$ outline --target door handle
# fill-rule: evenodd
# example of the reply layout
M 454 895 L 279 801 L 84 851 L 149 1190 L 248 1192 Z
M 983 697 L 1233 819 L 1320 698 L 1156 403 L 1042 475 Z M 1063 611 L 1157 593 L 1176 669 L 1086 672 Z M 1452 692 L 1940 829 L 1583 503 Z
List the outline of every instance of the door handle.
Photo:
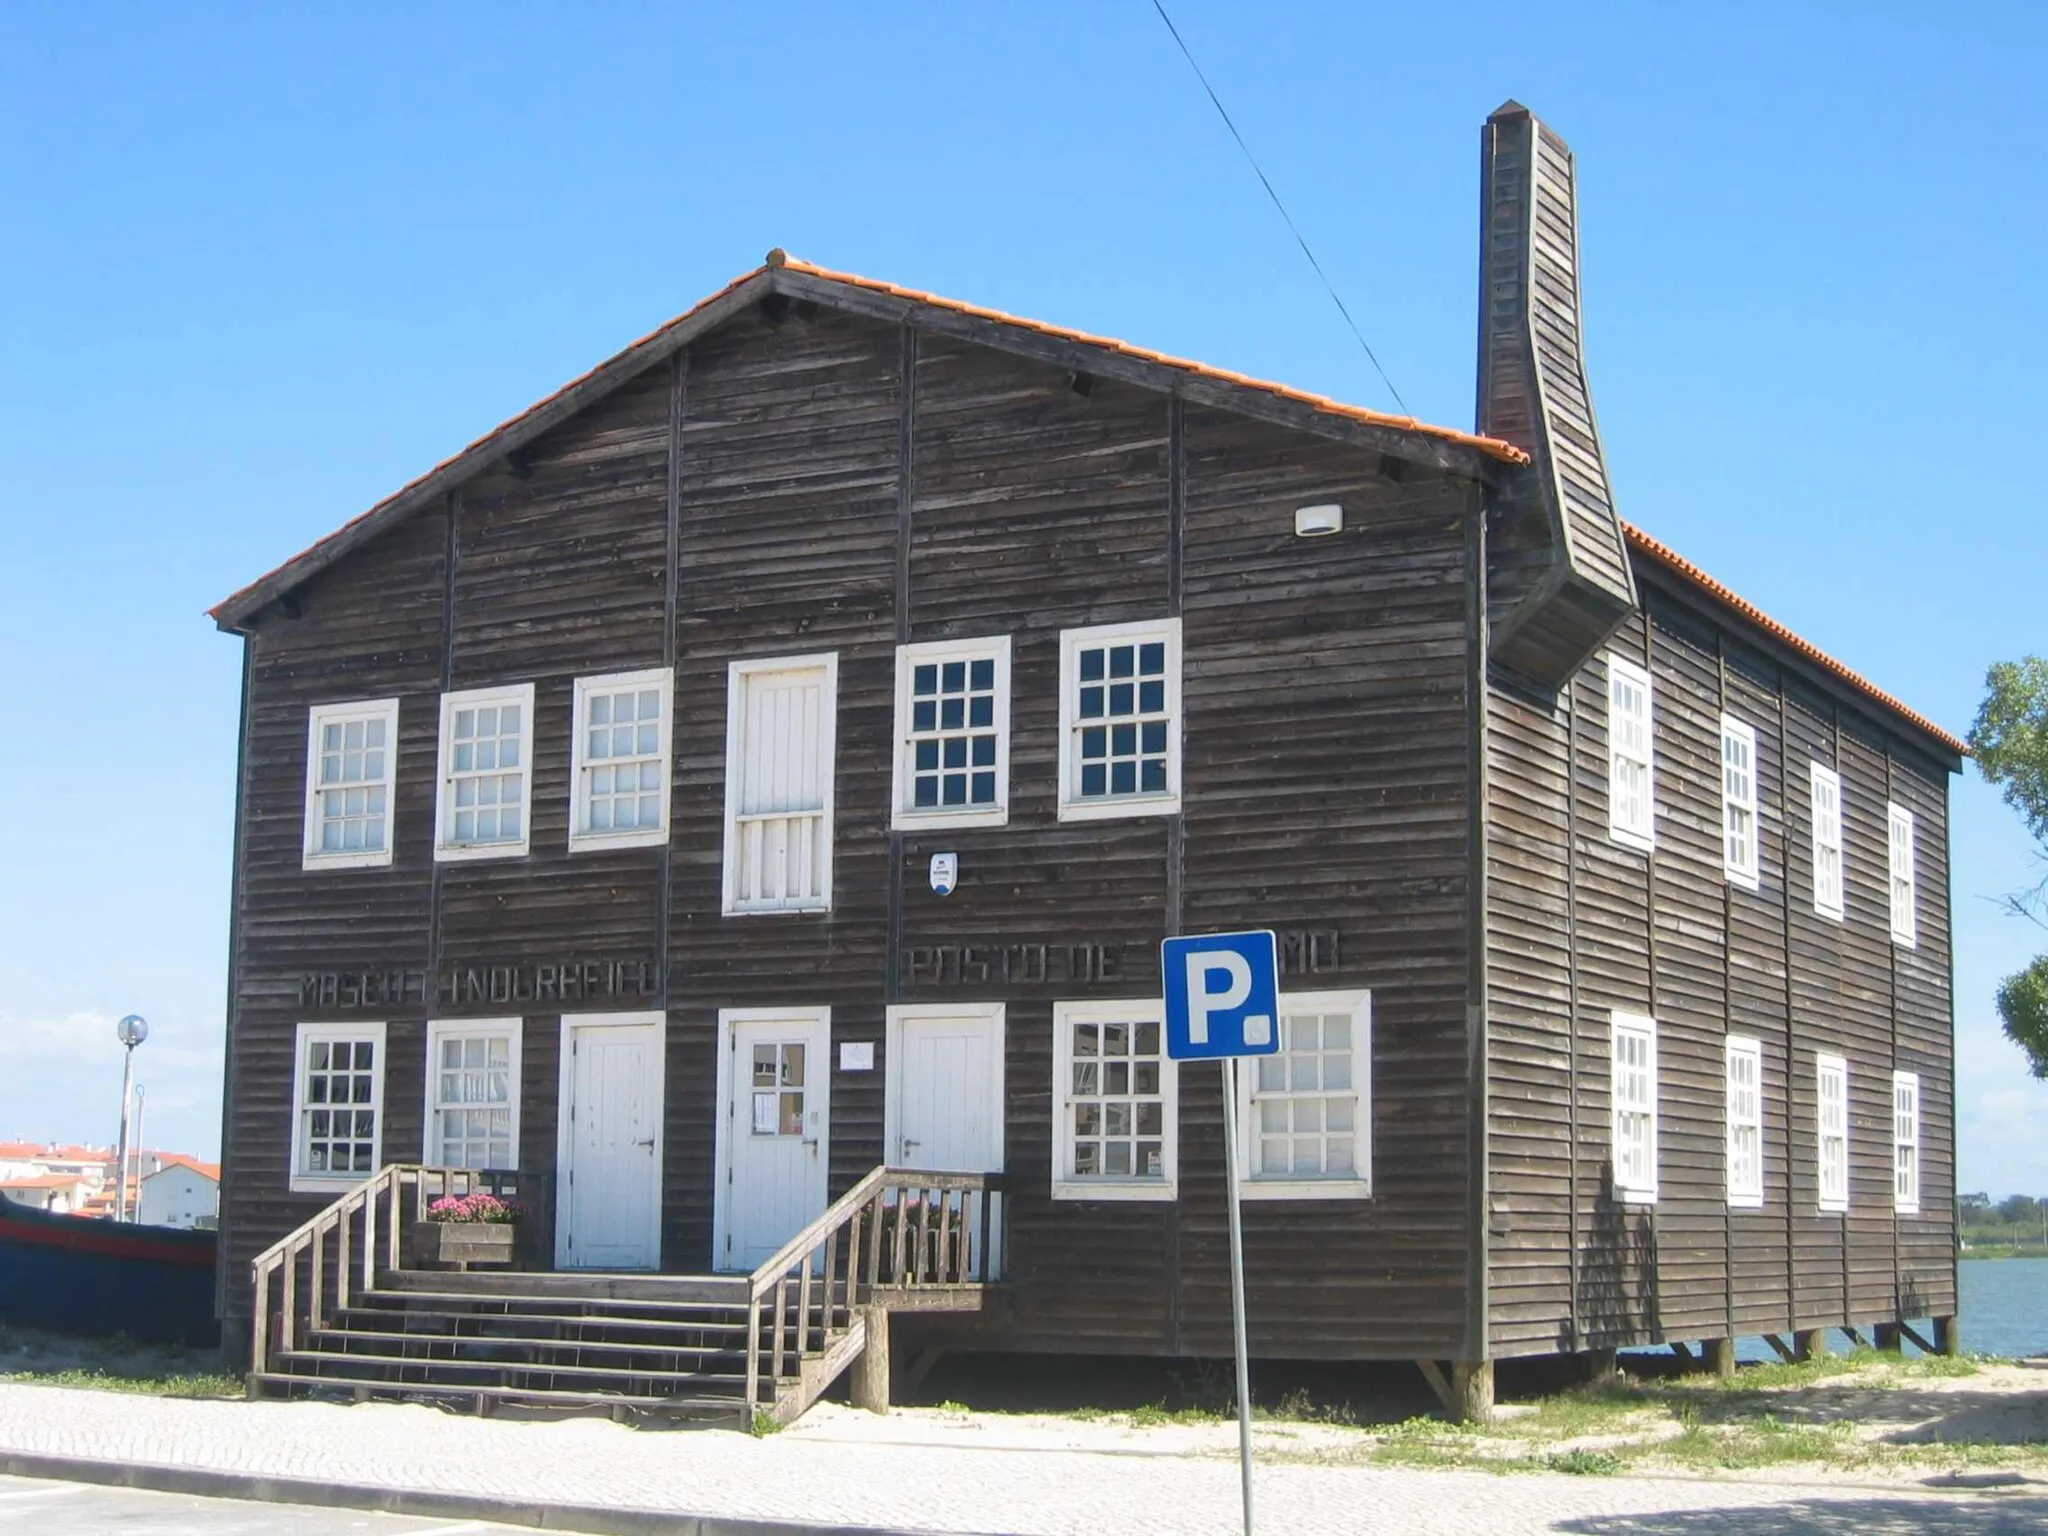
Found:
M 913 1138 L 903 1137 L 902 1144 L 905 1157 L 908 1158 L 913 1149 L 921 1146 L 921 1142 Z
M 643 1140 L 636 1141 L 635 1145 L 647 1149 L 652 1150 L 656 1144 L 655 1139 L 651 1137 Z
M 815 1152 L 819 1144 L 818 1138 L 803 1138 L 803 1144 Z

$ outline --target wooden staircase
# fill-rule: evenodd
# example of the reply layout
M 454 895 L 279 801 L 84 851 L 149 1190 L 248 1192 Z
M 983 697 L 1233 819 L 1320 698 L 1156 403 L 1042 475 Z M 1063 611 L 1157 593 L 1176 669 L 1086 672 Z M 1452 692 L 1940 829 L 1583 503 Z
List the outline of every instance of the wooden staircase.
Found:
M 250 1393 L 433 1401 L 486 1413 L 501 1407 L 755 1427 L 792 1422 L 863 1352 L 869 1330 L 889 1310 L 978 1309 L 995 1278 L 1001 1243 L 1000 1177 L 876 1168 L 751 1276 L 441 1271 L 406 1267 L 407 1232 L 433 1199 L 507 1182 L 512 1175 L 393 1164 L 257 1258 Z

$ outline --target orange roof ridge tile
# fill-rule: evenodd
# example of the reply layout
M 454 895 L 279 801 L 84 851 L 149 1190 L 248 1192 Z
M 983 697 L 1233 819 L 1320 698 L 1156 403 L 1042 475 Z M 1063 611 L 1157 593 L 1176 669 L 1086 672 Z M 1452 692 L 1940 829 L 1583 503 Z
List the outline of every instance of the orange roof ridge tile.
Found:
M 1635 525 L 1624 521 L 1622 525 L 1629 545 L 1687 579 L 1828 672 L 1916 726 L 1960 756 L 1971 756 L 1968 745 L 1776 620 L 1674 550 Z

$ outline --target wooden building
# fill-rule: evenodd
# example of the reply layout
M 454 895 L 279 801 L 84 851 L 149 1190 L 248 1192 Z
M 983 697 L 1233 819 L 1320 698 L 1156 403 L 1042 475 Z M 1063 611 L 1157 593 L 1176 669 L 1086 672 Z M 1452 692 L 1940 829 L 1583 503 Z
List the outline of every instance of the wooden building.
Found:
M 1267 1356 L 1447 1361 L 1476 1408 L 1496 1357 L 1947 1319 L 1955 1312 L 1947 792 L 1961 744 L 1616 516 L 1579 349 L 1575 168 L 1565 145 L 1512 102 L 1486 123 L 1478 430 L 1436 428 L 781 255 L 475 443 L 213 611 L 245 644 L 221 1233 L 228 1336 L 252 1339 L 256 1380 L 655 1400 L 724 1373 L 785 1417 L 850 1359 L 885 1360 L 888 1311 L 946 1308 L 922 1324 L 977 1348 L 1214 1356 L 1230 1345 L 1220 1074 L 1160 1058 L 1158 943 L 1173 933 L 1269 926 L 1283 941 L 1285 1055 L 1248 1078 L 1243 1147 L 1252 1350 Z M 421 1276 L 398 1232 L 426 1196 L 518 1173 L 538 1274 Z M 522 1315 L 530 1363 L 468 1360 L 460 1337 Z M 613 1372 L 559 1341 L 606 1308 Z

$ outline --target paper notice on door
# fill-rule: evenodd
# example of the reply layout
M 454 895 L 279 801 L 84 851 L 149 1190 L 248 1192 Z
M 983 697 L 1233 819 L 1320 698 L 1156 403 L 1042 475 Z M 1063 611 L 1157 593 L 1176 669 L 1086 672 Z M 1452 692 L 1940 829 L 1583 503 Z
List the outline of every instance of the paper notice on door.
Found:
M 752 1130 L 755 1135 L 774 1135 L 777 1130 L 777 1095 L 773 1092 L 755 1092 L 752 1096 Z

